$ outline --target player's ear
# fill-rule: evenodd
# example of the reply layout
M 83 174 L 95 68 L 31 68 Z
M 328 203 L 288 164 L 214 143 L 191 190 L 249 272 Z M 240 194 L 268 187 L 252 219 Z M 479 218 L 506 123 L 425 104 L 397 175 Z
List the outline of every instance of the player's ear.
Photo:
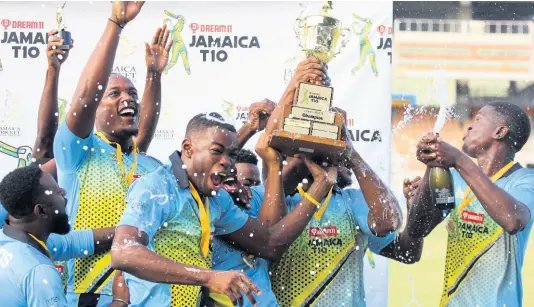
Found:
M 188 158 L 191 158 L 192 154 L 193 154 L 194 148 L 193 144 L 190 138 L 186 137 L 183 141 L 182 144 L 181 153 L 182 151 L 182 156 L 184 156 Z

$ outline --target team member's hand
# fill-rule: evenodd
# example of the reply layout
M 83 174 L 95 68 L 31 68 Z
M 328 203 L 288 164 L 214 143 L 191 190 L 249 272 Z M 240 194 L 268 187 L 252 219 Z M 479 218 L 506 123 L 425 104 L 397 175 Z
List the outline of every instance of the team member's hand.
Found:
M 118 302 L 126 302 L 125 306 L 129 306 L 127 305 L 130 304 L 130 296 L 129 289 L 125 283 L 125 279 L 121 271 L 117 270 L 115 274 L 113 282 L 112 287 L 113 300 L 116 300 Z
M 206 285 L 206 286 L 211 292 L 228 295 L 234 306 L 238 305 L 243 306 L 243 299 L 242 292 L 246 295 L 252 304 L 256 307 L 256 300 L 252 294 L 253 292 L 261 296 L 261 292 L 259 289 L 249 278 L 239 271 L 214 271 Z
M 145 2 L 146 1 L 112 1 L 112 8 L 111 19 L 116 22 L 122 26 L 126 25 L 126 24 L 134 19 L 139 13 L 141 9 Z
M 263 160 L 268 164 L 273 164 L 278 163 L 278 165 L 281 161 L 281 156 L 279 152 L 273 148 L 269 146 L 269 141 L 270 135 L 266 133 L 262 133 L 260 136 L 255 148 L 256 152 L 260 157 Z
M 253 103 L 249 108 L 248 117 L 248 124 L 252 130 L 259 131 L 264 130 L 266 126 L 270 116 L 276 106 L 274 102 L 268 99 L 264 99 L 263 101 Z
M 317 58 L 313 57 L 309 57 L 309 58 L 299 63 L 293 77 L 288 86 L 288 90 L 296 90 L 300 82 L 310 82 L 315 84 L 324 85 L 329 85 L 330 81 L 327 75 L 327 65 L 320 62 Z
M 162 28 L 158 28 L 156 32 L 150 45 L 146 42 L 145 45 L 146 53 L 145 58 L 148 71 L 161 74 L 167 65 L 169 60 L 169 56 L 173 41 L 171 40 L 167 43 L 170 33 L 165 24 Z
M 67 60 L 69 53 L 70 49 L 64 50 L 57 49 L 64 44 L 64 40 L 57 36 L 59 30 L 52 30 L 48 32 L 47 56 L 48 62 L 49 67 L 56 68 L 54 69 L 59 69 L 63 63 Z M 69 48 L 73 48 L 72 44 Z M 71 41 L 74 42 L 74 40 Z
M 436 134 L 431 132 L 424 135 L 417 145 L 417 159 L 430 167 L 439 167 L 450 168 L 455 167 L 458 160 L 463 153 L 453 146 L 441 140 L 441 138 Z

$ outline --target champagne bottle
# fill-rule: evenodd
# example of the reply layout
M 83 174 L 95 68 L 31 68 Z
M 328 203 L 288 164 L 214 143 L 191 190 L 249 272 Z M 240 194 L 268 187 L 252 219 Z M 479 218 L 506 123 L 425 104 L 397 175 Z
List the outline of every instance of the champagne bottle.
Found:
M 434 205 L 441 210 L 450 210 L 455 208 L 454 185 L 452 175 L 449 169 L 440 167 L 431 167 L 430 171 L 429 180 L 429 185 Z

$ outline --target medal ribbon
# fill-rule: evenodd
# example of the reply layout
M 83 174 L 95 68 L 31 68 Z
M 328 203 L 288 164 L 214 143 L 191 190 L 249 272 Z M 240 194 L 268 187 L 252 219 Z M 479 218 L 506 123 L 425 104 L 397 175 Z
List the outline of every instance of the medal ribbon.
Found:
M 49 258 L 53 263 L 53 260 L 48 248 L 47 247 L 45 243 L 30 233 L 28 233 L 29 236 L 34 239 L 37 243 L 41 245 L 46 252 Z
M 458 209 L 457 212 L 459 212 L 472 202 L 476 197 L 477 196 L 473 195 L 470 197 L 468 197 L 471 192 L 471 190 L 469 186 L 468 186 L 465 191 L 463 200 Z M 509 163 L 501 169 L 490 178 L 491 181 L 494 182 L 501 178 L 503 175 L 515 165 L 515 161 L 512 161 Z
M 137 167 L 137 145 L 134 139 L 133 142 L 133 151 L 134 161 L 132 167 L 126 178 L 125 170 L 123 165 L 122 154 L 122 150 L 120 144 L 114 142 L 110 142 L 102 133 L 103 132 L 95 132 L 96 135 L 99 136 L 102 140 L 108 144 L 117 146 L 116 147 L 117 153 L 117 159 L 120 170 L 123 177 L 129 186 L 133 181 L 133 176 L 135 171 Z
M 319 208 L 319 209 L 314 215 L 315 218 L 317 222 L 319 222 L 325 211 L 330 201 L 332 194 L 333 190 L 333 186 L 330 190 L 323 204 L 321 204 L 314 199 L 306 192 L 301 188 L 303 187 L 298 186 L 297 189 L 300 195 L 305 198 L 313 204 Z
M 210 227 L 210 216 L 209 201 L 206 197 L 206 203 L 205 207 L 201 199 L 199 194 L 190 181 L 189 183 L 191 193 L 193 197 L 197 203 L 199 210 L 199 218 L 201 226 L 201 235 L 200 246 L 202 254 L 205 258 L 208 255 L 211 230 Z

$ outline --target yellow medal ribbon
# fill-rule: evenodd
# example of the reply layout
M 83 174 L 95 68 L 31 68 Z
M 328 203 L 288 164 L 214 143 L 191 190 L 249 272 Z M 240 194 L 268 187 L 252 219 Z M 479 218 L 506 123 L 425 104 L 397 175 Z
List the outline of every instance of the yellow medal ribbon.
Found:
M 122 150 L 120 144 L 114 142 L 110 142 L 101 132 L 95 132 L 96 135 L 99 136 L 102 140 L 111 145 L 115 145 L 116 146 L 117 154 L 117 159 L 119 167 L 123 177 L 126 181 L 128 185 L 132 183 L 133 181 L 133 176 L 135 171 L 137 167 L 137 145 L 134 139 L 133 142 L 133 150 L 134 162 L 130 171 L 126 178 L 125 170 L 123 165 L 122 154 Z
M 468 197 L 471 192 L 471 190 L 469 186 L 468 186 L 465 191 L 463 200 L 458 209 L 457 212 L 461 211 L 463 209 L 473 201 L 476 197 L 477 196 L 473 195 L 470 197 Z M 515 161 L 512 161 L 506 165 L 490 178 L 491 181 L 494 182 L 501 178 L 503 175 L 515 165 Z
M 47 247 L 45 243 L 30 233 L 28 233 L 29 236 L 34 239 L 37 243 L 41 245 L 46 252 L 49 258 L 53 263 L 53 260 L 48 248 Z
M 333 186 L 330 190 L 323 204 L 321 204 L 314 199 L 306 192 L 301 188 L 303 187 L 298 186 L 297 189 L 300 195 L 305 198 L 313 204 L 319 208 L 319 209 L 314 215 L 315 218 L 317 222 L 319 222 L 327 207 L 330 201 L 332 194 L 333 190 Z
M 190 181 L 189 184 L 191 192 L 193 197 L 197 203 L 199 208 L 199 217 L 201 225 L 201 237 L 200 246 L 202 254 L 205 258 L 208 255 L 210 238 L 211 233 L 210 222 L 209 200 L 206 197 L 206 205 L 204 206 L 199 194 Z

